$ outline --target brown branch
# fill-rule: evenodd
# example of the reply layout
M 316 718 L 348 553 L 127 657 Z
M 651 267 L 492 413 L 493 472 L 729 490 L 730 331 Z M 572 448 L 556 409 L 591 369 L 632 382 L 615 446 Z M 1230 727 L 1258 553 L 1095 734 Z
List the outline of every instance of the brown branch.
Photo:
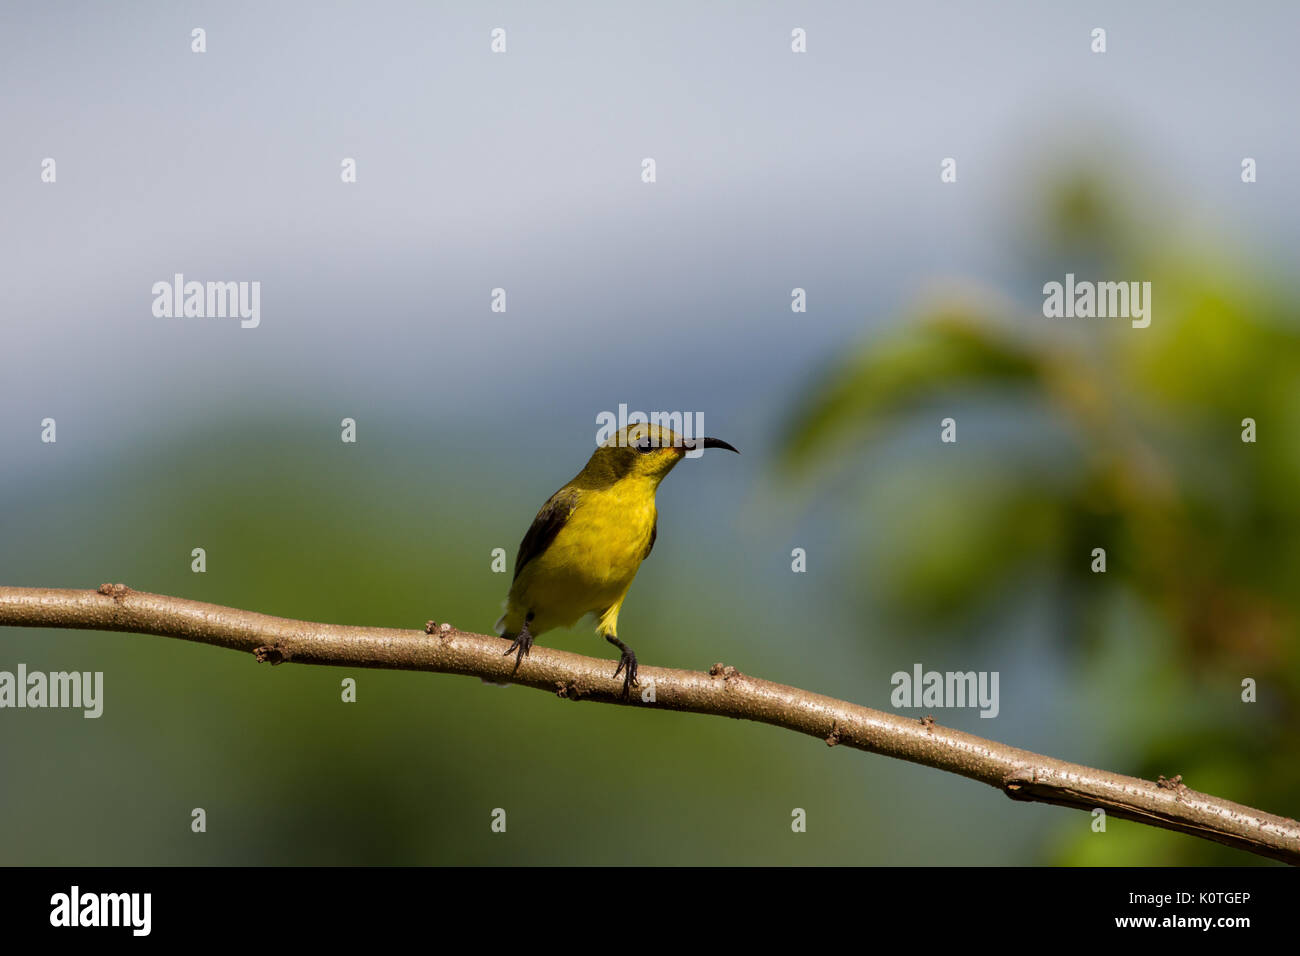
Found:
M 800 732 L 826 741 L 955 773 L 996 787 L 1013 799 L 1049 803 L 1090 811 L 1100 806 L 1109 815 L 1198 836 L 1292 864 L 1300 863 L 1300 823 L 1188 789 L 1178 777 L 1153 782 L 1069 763 L 936 725 L 931 718 L 919 720 L 876 710 L 745 675 L 718 663 L 708 673 L 641 666 L 641 693 L 621 701 L 621 680 L 614 680 L 612 662 L 536 645 L 516 674 L 503 639 L 439 625 L 416 631 L 311 623 L 132 590 L 121 585 L 104 585 L 97 591 L 0 587 L 0 625 L 111 630 L 171 637 L 253 653 L 260 661 L 414 670 L 467 675 L 542 689 L 566 698 L 749 719 Z

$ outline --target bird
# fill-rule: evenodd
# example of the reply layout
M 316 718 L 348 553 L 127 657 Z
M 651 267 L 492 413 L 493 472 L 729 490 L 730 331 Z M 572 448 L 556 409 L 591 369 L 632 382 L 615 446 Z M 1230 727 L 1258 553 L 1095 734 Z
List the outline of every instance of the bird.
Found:
M 503 616 L 496 623 L 496 633 L 512 642 L 504 655 L 515 654 L 515 674 L 531 649 L 535 638 L 556 627 L 571 627 L 587 614 L 594 615 L 596 632 L 621 652 L 613 678 L 624 675 L 622 695 L 625 700 L 638 682 L 638 657 L 616 634 L 619 612 L 643 560 L 650 555 L 657 538 L 656 489 L 669 472 L 693 449 L 721 448 L 740 454 L 734 446 L 717 438 L 685 438 L 666 427 L 648 421 L 625 425 L 595 450 L 583 470 L 546 500 L 521 541 Z

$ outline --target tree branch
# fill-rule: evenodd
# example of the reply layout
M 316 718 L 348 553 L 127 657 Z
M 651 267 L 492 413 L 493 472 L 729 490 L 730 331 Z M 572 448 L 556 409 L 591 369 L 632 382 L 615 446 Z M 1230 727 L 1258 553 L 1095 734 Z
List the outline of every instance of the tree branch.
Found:
M 994 786 L 1013 799 L 1085 809 L 1103 808 L 1108 815 L 1190 834 L 1293 864 L 1300 863 L 1300 823 L 1191 790 L 1177 777 L 1153 782 L 1073 764 L 936 725 L 931 718 L 919 720 L 873 709 L 745 675 L 717 663 L 708 673 L 641 666 L 641 692 L 624 701 L 610 661 L 535 645 L 516 674 L 502 638 L 462 631 L 443 624 L 425 632 L 304 622 L 134 590 L 121 585 L 103 585 L 98 591 L 0 587 L 0 625 L 110 630 L 171 637 L 252 653 L 260 661 L 427 671 L 464 675 L 538 688 L 566 698 L 723 716 L 764 722 L 842 745 L 947 771 Z M 653 701 L 644 700 L 653 685 Z

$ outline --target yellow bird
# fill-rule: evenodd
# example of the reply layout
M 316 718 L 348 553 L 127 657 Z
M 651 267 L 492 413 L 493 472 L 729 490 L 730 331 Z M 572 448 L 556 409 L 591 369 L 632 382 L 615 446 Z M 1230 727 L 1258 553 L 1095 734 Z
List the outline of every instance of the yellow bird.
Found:
M 684 439 L 668 428 L 646 423 L 628 425 L 599 447 L 579 474 L 546 500 L 520 544 L 505 612 L 496 625 L 497 632 L 513 642 L 505 654 L 516 653 L 515 671 L 530 651 L 534 638 L 555 627 L 571 627 L 586 614 L 595 614 L 597 632 L 621 651 L 614 677 L 624 672 L 623 697 L 637 681 L 637 657 L 617 636 L 617 616 L 640 565 L 654 546 L 657 528 L 655 494 L 659 484 L 684 456 L 696 447 L 738 450 L 718 438 Z

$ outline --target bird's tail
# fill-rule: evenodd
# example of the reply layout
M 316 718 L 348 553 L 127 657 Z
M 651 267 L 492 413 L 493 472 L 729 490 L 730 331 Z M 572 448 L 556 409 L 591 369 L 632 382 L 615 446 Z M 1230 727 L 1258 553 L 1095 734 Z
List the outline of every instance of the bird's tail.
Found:
M 512 641 L 523 629 L 526 621 L 524 610 L 517 606 L 512 606 L 508 597 L 503 605 L 503 613 L 494 626 L 495 633 Z

